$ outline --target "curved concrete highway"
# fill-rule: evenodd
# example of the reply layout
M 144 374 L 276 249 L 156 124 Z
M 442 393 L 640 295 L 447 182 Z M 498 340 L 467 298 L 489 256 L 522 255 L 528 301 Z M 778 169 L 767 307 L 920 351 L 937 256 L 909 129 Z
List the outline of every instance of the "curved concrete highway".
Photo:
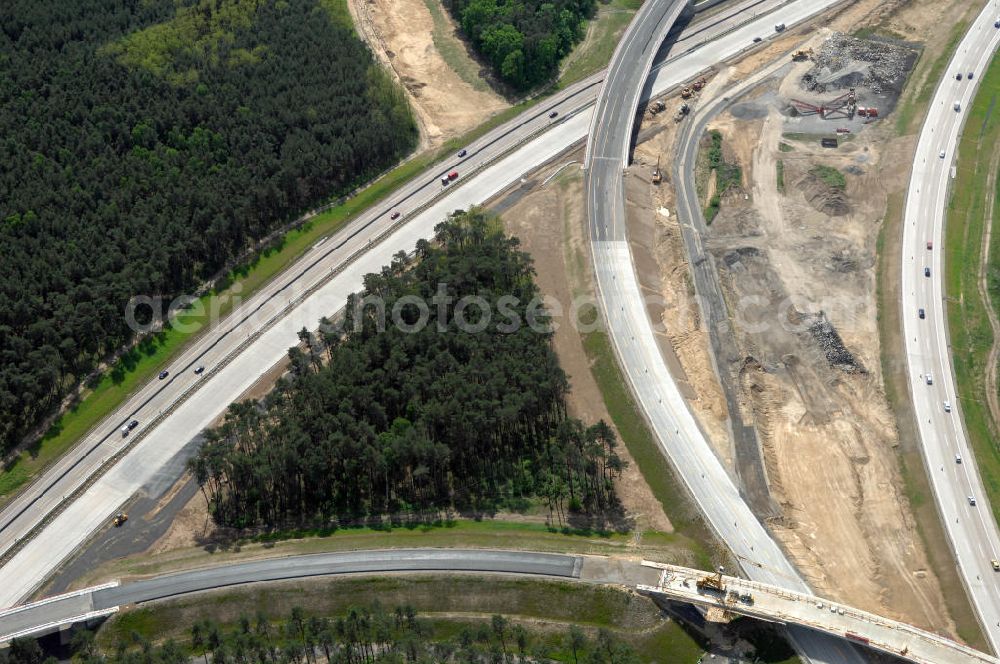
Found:
M 493 183 L 498 187 L 504 186 L 584 135 L 576 114 L 586 110 L 595 98 L 605 72 L 598 72 L 494 130 L 469 146 L 467 158 L 451 160 L 435 166 L 420 178 L 400 188 L 390 200 L 362 213 L 342 232 L 320 242 L 294 264 L 207 333 L 170 366 L 171 377 L 145 385 L 116 412 L 108 417 L 31 485 L 23 489 L 0 512 L 0 556 L 9 557 L 11 549 L 84 484 L 102 464 L 120 454 L 158 424 L 161 417 L 187 396 L 193 396 L 200 386 L 211 383 L 215 403 L 236 398 L 240 386 L 227 379 L 224 385 L 218 376 L 221 362 L 249 346 L 252 334 L 272 325 L 274 317 L 289 309 L 305 293 L 344 264 L 345 258 L 363 249 L 391 227 L 388 217 L 392 210 L 401 211 L 403 221 L 415 217 L 431 203 L 443 198 L 452 199 L 442 209 L 450 210 L 463 205 L 469 196 L 457 197 L 442 189 L 438 176 L 457 168 L 460 181 L 448 189 L 453 190 L 471 175 L 553 126 L 548 114 L 554 110 L 563 114 L 557 124 L 570 120 L 575 131 L 560 134 L 553 140 L 538 140 L 523 167 L 505 168 L 502 179 Z M 692 25 L 677 38 L 678 51 L 689 50 L 740 23 L 745 6 L 761 12 L 779 5 L 785 0 L 745 0 L 729 10 Z M 248 377 L 251 382 L 266 369 L 272 356 L 265 358 L 258 354 Z M 134 418 L 141 423 L 128 437 L 121 437 L 120 428 Z M 190 428 L 177 434 L 189 440 L 198 430 Z M 199 377 L 190 371 L 200 364 L 209 368 Z M 284 336 L 281 346 L 295 344 L 295 337 Z M 314 319 L 305 324 L 315 327 Z
M 961 405 L 957 399 L 947 328 L 945 301 L 943 251 L 945 214 L 949 193 L 949 176 L 965 114 L 974 97 L 975 88 L 1000 43 L 1000 31 L 992 25 L 1000 16 L 996 3 L 991 1 L 980 13 L 957 48 L 932 99 L 917 145 L 905 208 L 902 252 L 902 319 L 911 396 L 925 462 L 939 511 L 971 600 L 995 653 L 1000 651 L 1000 573 L 992 570 L 990 559 L 1000 560 L 1000 537 L 962 424 Z M 977 74 L 971 83 L 964 74 L 971 70 Z M 918 307 L 926 310 L 926 319 L 918 318 Z M 958 71 L 963 72 L 963 82 L 954 78 Z M 946 400 L 952 407 L 951 413 L 944 410 Z M 924 269 L 929 267 L 931 278 L 924 277 Z M 955 101 L 960 104 L 961 112 L 954 111 Z M 975 498 L 976 506 L 970 505 L 969 496 Z
M 630 26 L 610 66 L 597 105 L 588 148 L 589 164 L 586 177 L 585 192 L 598 293 L 616 354 L 658 441 L 701 508 L 711 526 L 742 562 L 744 571 L 751 579 L 809 594 L 810 590 L 785 555 L 745 502 L 709 444 L 678 389 L 662 357 L 635 272 L 627 235 L 622 173 L 627 164 L 638 95 L 643 86 L 647 69 L 643 67 L 660 45 L 654 38 L 665 31 L 655 22 L 665 16 L 677 16 L 681 8 L 665 0 L 649 0 L 633 21 L 646 24 Z M 845 642 L 792 626 L 788 630 L 800 653 L 811 661 L 837 663 L 862 661 L 859 655 Z M 692 221 L 681 218 L 682 225 Z
M 25 598 L 95 530 L 106 526 L 111 515 L 176 455 L 192 437 L 216 418 L 266 370 L 284 357 L 303 326 L 314 329 L 319 319 L 341 309 L 348 295 L 360 286 L 364 274 L 379 271 L 397 251 L 411 249 L 419 239 L 431 236 L 435 225 L 451 211 L 488 200 L 510 184 L 584 138 L 590 121 L 589 109 L 601 80 L 600 74 L 575 85 L 469 146 L 469 157 L 440 164 L 424 177 L 404 187 L 388 202 L 362 214 L 344 230 L 317 244 L 293 267 L 274 280 L 169 366 L 170 379 L 149 384 L 0 513 L 0 554 L 5 558 L 0 574 L 0 606 L 10 606 Z M 775 18 L 792 25 L 834 4 L 836 0 L 802 0 L 788 4 L 775 3 L 777 14 L 753 20 L 735 11 L 709 31 L 699 27 L 697 37 L 681 37 L 652 82 L 654 94 L 666 90 L 723 58 L 750 47 L 754 36 L 770 34 Z M 437 176 L 456 168 L 461 177 L 443 196 Z M 134 416 L 140 427 L 124 440 L 117 429 Z M 388 211 L 399 208 L 406 223 L 389 222 Z M 191 370 L 200 363 L 209 368 L 199 378 Z M 721 33 L 709 49 L 697 47 Z M 125 442 L 140 437 L 132 449 L 123 449 Z M 555 123 L 547 116 L 552 109 L 561 114 Z M 106 471 L 94 481 L 94 471 L 103 465 Z

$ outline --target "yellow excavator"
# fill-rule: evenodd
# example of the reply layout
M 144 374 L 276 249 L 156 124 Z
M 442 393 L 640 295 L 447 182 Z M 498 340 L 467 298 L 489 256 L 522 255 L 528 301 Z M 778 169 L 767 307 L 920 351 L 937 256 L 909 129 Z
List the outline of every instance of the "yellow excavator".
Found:
M 121 512 L 115 516 L 113 520 L 113 524 L 115 527 L 119 527 L 123 525 L 128 519 L 128 514 Z

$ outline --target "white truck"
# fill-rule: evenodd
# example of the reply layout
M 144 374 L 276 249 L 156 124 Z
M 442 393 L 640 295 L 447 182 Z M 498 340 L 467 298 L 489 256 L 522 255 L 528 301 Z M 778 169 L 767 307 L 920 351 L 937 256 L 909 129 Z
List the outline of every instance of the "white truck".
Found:
M 961 105 L 960 101 L 955 101 L 953 105 L 953 109 L 957 112 L 961 112 Z

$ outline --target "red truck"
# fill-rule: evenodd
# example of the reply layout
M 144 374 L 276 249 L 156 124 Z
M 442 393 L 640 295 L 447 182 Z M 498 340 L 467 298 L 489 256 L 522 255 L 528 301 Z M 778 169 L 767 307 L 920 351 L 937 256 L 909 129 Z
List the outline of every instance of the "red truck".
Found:
M 457 171 L 452 171 L 446 175 L 441 177 L 441 181 L 442 185 L 447 185 L 452 181 L 458 178 L 459 175 Z

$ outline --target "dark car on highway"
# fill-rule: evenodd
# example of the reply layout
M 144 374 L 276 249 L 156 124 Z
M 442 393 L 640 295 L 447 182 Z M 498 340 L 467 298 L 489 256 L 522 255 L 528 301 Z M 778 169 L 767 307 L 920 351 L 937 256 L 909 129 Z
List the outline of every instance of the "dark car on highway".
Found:
M 467 155 L 467 151 L 466 149 L 462 149 L 457 153 L 457 157 L 459 158 L 463 158 Z
M 167 370 L 164 370 L 159 373 L 159 379 L 162 380 L 168 377 L 169 373 Z
M 556 111 L 551 111 L 548 116 L 550 119 L 558 116 L 558 112 Z
M 139 424 L 138 420 L 134 419 L 130 421 L 128 425 L 128 429 L 131 430 L 135 429 Z
M 200 374 L 204 372 L 205 368 L 204 366 L 198 366 L 194 371 L 195 374 Z

